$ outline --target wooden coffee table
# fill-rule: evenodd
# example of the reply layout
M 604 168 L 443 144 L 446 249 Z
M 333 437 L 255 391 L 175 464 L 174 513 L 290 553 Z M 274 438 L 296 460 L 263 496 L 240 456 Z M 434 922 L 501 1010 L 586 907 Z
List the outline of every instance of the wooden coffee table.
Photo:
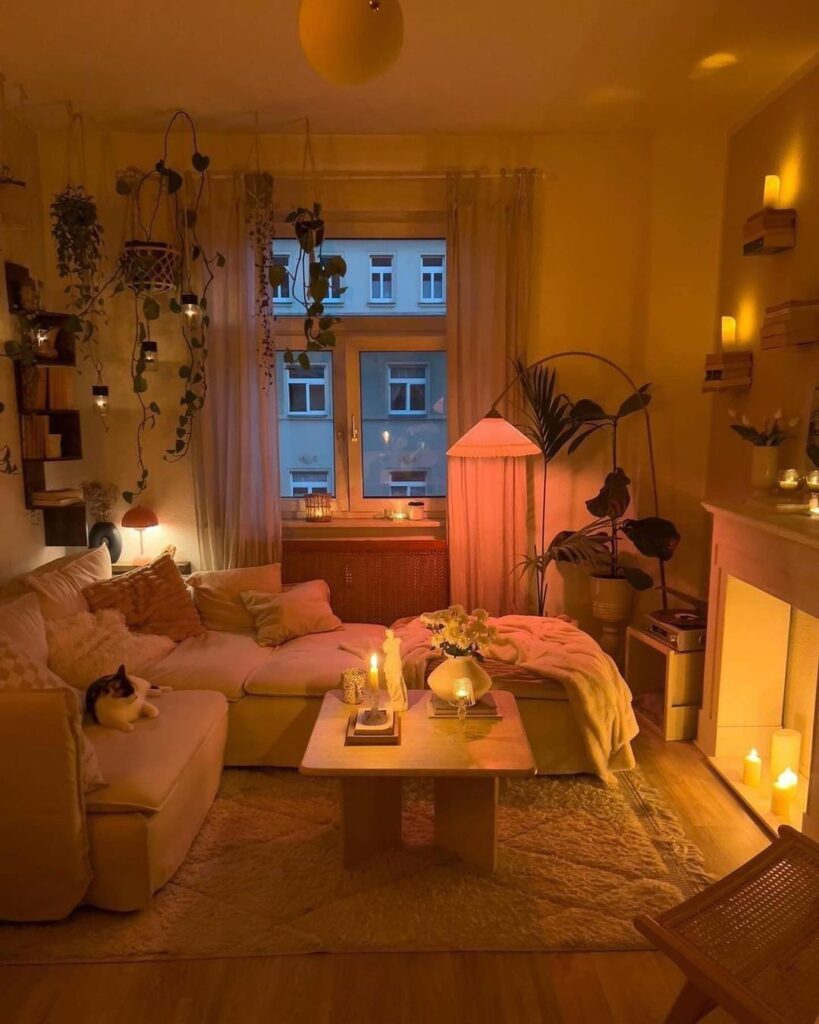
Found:
M 502 719 L 468 719 L 463 728 L 455 718 L 430 718 L 427 709 L 431 691 L 409 691 L 409 710 L 402 715 L 401 743 L 396 746 L 345 746 L 344 739 L 349 717 L 358 709 L 342 702 L 340 691 L 329 691 L 325 697 L 300 767 L 302 774 L 340 778 L 343 860 L 347 867 L 401 843 L 402 784 L 404 778 L 434 777 L 435 844 L 485 872 L 496 870 L 498 788 L 501 777 L 536 775 L 535 763 L 512 693 L 492 691 Z

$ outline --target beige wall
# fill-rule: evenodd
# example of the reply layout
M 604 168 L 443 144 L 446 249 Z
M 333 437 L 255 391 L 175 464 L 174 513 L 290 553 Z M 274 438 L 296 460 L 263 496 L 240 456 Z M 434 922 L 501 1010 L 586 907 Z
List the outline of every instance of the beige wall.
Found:
M 724 227 L 719 292 L 719 312 L 736 316 L 738 325 L 738 346 L 754 351 L 754 382 L 750 390 L 719 395 L 712 400 L 714 408 L 708 487 L 711 496 L 727 498 L 744 497 L 749 491 L 751 447 L 728 429 L 728 410 L 732 408 L 759 421 L 780 408 L 789 416 L 801 416 L 798 438 L 785 444 L 780 453 L 780 466 L 804 466 L 804 442 L 810 399 L 819 374 L 819 345 L 760 351 L 758 334 L 766 307 L 791 299 L 818 299 L 819 291 L 819 69 L 812 70 L 745 124 L 730 140 L 726 176 Z M 782 180 L 782 203 L 797 208 L 797 244 L 793 250 L 772 256 L 746 257 L 742 256 L 742 225 L 749 216 L 760 209 L 764 175 L 778 173 Z M 712 332 L 716 349 L 716 315 Z

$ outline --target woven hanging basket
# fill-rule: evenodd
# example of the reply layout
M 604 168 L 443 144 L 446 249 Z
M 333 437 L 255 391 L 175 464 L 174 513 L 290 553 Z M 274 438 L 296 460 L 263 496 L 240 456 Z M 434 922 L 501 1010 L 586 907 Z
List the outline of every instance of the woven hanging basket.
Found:
M 138 293 L 167 291 L 176 287 L 179 279 L 180 252 L 168 243 L 152 241 L 131 240 L 124 243 L 122 262 L 125 284 Z

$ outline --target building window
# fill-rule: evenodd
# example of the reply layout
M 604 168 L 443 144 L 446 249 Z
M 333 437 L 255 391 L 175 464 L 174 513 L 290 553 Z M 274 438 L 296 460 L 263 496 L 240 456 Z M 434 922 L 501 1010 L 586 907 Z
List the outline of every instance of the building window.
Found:
M 315 364 L 308 368 L 286 366 L 286 381 L 287 411 L 289 416 L 316 416 L 325 417 L 328 413 L 327 386 L 327 365 Z
M 421 303 L 438 304 L 445 302 L 445 260 L 443 255 L 421 255 L 421 299 Z
M 335 274 L 330 277 L 328 295 L 324 301 L 325 303 L 340 304 L 343 299 L 344 280 L 339 274 Z M 329 259 L 333 255 L 341 255 L 339 254 L 324 254 L 323 259 Z
M 392 255 L 372 255 L 370 259 L 370 302 L 375 303 L 394 303 L 394 260 Z
M 290 303 L 292 299 L 291 294 L 289 276 L 273 289 L 272 296 L 274 302 L 281 302 Z M 289 255 L 277 254 L 273 254 L 272 261 L 273 266 L 282 267 L 289 271 L 289 265 L 290 259 Z
M 390 484 L 390 497 L 414 497 L 426 495 L 426 484 L 427 472 L 422 470 L 409 471 L 401 470 L 393 470 L 389 472 Z
M 290 470 L 291 497 L 302 497 L 312 494 L 329 494 L 329 471 L 325 470 L 306 471 L 296 470 Z
M 423 416 L 427 413 L 428 365 L 419 364 L 390 364 L 388 371 L 389 415 L 410 416 Z

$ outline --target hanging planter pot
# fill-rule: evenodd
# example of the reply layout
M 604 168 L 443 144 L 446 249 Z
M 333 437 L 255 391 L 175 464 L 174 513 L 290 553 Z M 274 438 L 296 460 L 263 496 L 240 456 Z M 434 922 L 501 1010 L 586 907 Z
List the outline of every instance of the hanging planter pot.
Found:
M 121 262 L 124 281 L 128 287 L 139 293 L 168 291 L 176 287 L 178 283 L 181 257 L 179 251 L 168 243 L 155 241 L 131 240 L 125 242 Z

